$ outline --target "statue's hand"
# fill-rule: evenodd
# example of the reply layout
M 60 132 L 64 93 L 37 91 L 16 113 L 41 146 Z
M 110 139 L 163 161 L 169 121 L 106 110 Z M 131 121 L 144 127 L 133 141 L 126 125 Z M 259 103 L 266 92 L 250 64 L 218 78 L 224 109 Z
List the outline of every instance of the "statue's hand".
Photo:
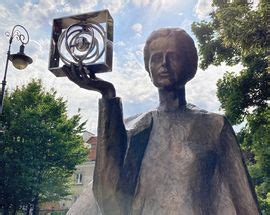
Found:
M 115 94 L 115 89 L 112 83 L 103 80 L 96 77 L 94 73 L 91 73 L 91 71 L 87 70 L 86 67 L 79 67 L 75 65 L 71 64 L 71 66 L 68 66 L 64 65 L 63 68 L 65 73 L 68 78 L 82 88 L 89 90 L 97 91 L 101 93 L 103 98 L 111 98 L 115 97 L 116 93 Z

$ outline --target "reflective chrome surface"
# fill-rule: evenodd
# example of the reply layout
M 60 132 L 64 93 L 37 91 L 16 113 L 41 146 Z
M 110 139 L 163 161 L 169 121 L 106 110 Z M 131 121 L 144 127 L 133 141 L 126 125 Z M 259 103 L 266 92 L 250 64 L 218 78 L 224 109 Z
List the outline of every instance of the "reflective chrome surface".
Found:
M 63 65 L 69 65 L 73 64 L 86 66 L 88 70 L 94 73 L 112 71 L 113 35 L 113 20 L 108 10 L 99 11 L 56 19 L 53 20 L 50 56 L 49 63 L 49 70 L 57 76 L 65 76 L 63 69 Z

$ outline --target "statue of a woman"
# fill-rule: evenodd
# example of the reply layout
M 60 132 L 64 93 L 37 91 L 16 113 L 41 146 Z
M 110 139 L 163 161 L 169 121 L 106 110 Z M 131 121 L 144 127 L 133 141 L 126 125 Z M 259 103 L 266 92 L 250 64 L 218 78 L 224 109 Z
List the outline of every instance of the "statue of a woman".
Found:
M 116 97 L 113 85 L 97 78 L 93 75 L 89 76 L 75 68 L 66 68 L 66 72 L 69 78 L 80 86 L 84 88 L 101 92 L 103 96 L 99 103 L 99 113 L 97 155 L 93 185 L 94 197 L 98 207 L 93 213 L 94 198 L 91 208 L 85 210 L 88 214 L 121 215 L 165 215 L 253 215 L 260 214 L 255 193 L 251 185 L 249 176 L 232 128 L 224 116 L 219 115 L 195 108 L 195 106 L 186 103 L 185 94 L 185 84 L 194 77 L 197 69 L 197 52 L 192 39 L 184 30 L 177 28 L 165 28 L 153 32 L 147 40 L 144 50 L 145 67 L 153 83 L 158 89 L 160 103 L 158 108 L 147 113 L 135 116 L 123 121 L 121 102 L 120 98 Z

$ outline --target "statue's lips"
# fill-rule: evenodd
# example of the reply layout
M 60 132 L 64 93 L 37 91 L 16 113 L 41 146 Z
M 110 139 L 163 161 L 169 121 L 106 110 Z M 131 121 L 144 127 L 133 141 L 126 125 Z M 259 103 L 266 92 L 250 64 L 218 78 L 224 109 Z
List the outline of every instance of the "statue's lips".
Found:
M 159 74 L 160 77 L 169 77 L 170 75 L 170 74 L 166 69 L 165 71 L 161 71 Z

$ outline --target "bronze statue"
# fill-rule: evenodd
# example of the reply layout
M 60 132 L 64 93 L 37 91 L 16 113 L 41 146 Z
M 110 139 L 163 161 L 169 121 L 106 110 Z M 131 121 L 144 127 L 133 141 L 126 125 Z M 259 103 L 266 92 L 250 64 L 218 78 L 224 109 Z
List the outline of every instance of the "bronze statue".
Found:
M 164 28 L 153 32 L 147 40 L 144 50 L 145 67 L 153 83 L 158 89 L 160 103 L 158 109 L 123 120 L 121 101 L 116 95 L 114 87 L 111 83 L 98 79 L 89 71 L 76 68 L 65 67 L 66 75 L 74 82 L 83 88 L 100 92 L 102 97 L 99 102 L 99 111 L 97 157 L 94 176 L 93 189 L 96 205 L 89 193 L 80 198 L 90 198 L 84 206 L 77 203 L 78 214 L 93 214 L 116 215 L 156 215 L 160 214 L 179 215 L 253 215 L 260 214 L 255 193 L 250 182 L 250 179 L 232 128 L 224 116 L 211 113 L 198 109 L 193 105 L 187 103 L 185 97 L 185 83 L 193 78 L 197 69 L 197 52 L 192 39 L 184 30 L 177 28 Z

